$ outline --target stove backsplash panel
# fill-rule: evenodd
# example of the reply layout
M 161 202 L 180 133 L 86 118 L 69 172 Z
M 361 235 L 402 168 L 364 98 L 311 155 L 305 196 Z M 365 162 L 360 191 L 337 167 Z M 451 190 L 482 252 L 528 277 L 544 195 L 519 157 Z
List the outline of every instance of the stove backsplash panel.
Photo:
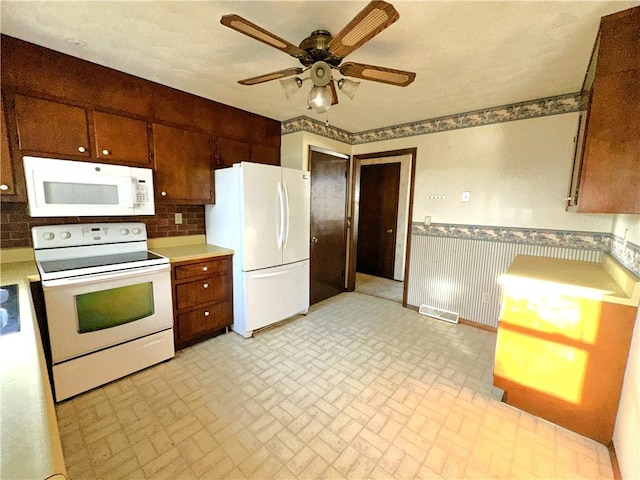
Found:
M 148 238 L 153 238 L 205 234 L 205 218 L 203 205 L 192 205 L 156 204 L 156 212 L 155 216 L 107 217 L 45 217 L 33 218 L 28 215 L 28 205 L 24 203 L 17 203 L 3 202 L 0 207 L 1 226 L 0 231 L 0 248 L 32 247 L 31 232 L 31 227 L 38 226 L 56 224 L 103 222 L 142 222 L 146 224 Z M 182 213 L 182 224 L 175 225 L 175 213 Z

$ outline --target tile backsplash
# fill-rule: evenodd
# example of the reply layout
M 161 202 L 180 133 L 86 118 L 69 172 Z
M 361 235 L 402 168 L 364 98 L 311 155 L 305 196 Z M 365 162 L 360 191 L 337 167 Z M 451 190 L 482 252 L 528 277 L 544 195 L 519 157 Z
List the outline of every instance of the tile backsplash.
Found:
M 33 218 L 28 215 L 28 208 L 26 203 L 16 203 L 2 202 L 0 213 L 1 222 L 0 237 L 0 248 L 32 247 L 31 227 L 44 225 L 74 223 L 123 222 L 142 222 L 146 224 L 148 238 L 205 234 L 204 205 L 156 205 L 156 214 L 152 216 L 106 217 L 41 217 Z M 182 213 L 182 224 L 176 225 L 174 221 L 175 213 Z

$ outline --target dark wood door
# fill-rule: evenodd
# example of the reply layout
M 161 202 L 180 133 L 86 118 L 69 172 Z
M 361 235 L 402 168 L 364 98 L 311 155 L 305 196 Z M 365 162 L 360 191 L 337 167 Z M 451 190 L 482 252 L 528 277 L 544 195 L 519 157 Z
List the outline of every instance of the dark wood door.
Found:
M 359 217 L 356 268 L 358 272 L 386 278 L 393 279 L 394 275 L 397 218 L 401 163 L 390 163 L 388 164 L 367 165 L 361 166 L 360 183 Z
M 41 99 L 15 95 L 15 112 L 19 146 L 20 150 L 63 156 L 90 157 L 87 115 L 84 108 Z
M 155 169 L 155 179 L 156 201 L 160 201 L 190 204 L 213 203 L 213 174 L 209 136 L 204 133 L 181 129 L 159 124 L 153 124 L 153 142 Z
M 310 303 L 313 304 L 336 295 L 345 291 L 346 239 L 347 172 L 349 163 L 347 158 L 317 151 L 311 151 L 310 158 L 311 184 L 311 214 L 310 231 L 311 237 L 310 260 Z
M 150 168 L 151 162 L 149 153 L 148 130 L 148 125 L 146 121 L 99 111 L 95 111 L 93 116 L 96 142 L 96 158 L 111 162 L 116 162 L 128 164 L 140 164 Z

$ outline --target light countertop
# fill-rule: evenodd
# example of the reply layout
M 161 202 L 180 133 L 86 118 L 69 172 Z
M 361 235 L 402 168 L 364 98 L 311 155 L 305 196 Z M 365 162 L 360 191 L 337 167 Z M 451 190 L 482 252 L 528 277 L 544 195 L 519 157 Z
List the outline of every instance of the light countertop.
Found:
M 31 299 L 28 277 L 38 273 L 34 261 L 0 264 L 0 285 L 18 284 L 20 323 L 20 331 L 0 336 L 0 457 L 1 461 L 0 478 L 13 479 L 46 479 L 56 474 L 66 475 L 63 455 L 52 394 L 41 344 L 41 340 Z
M 506 287 L 524 282 L 536 282 L 541 287 L 551 288 L 560 293 L 565 293 L 581 297 L 597 298 L 602 301 L 637 307 L 640 303 L 640 279 L 627 270 L 608 254 L 604 254 L 601 262 L 588 262 L 536 256 L 518 255 L 513 261 L 500 281 Z
M 150 248 L 151 251 L 158 254 L 169 258 L 172 263 L 184 261 L 196 260 L 211 257 L 230 255 L 234 254 L 233 250 L 226 248 L 204 243 L 199 244 L 182 245 L 154 248 Z

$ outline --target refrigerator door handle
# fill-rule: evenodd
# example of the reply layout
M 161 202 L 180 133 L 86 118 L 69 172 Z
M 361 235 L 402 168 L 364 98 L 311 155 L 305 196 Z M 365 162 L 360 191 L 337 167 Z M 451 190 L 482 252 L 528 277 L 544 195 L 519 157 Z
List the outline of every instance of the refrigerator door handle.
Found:
M 267 273 L 256 275 L 251 275 L 250 278 L 253 279 L 258 279 L 274 277 L 282 275 L 285 275 L 297 270 L 304 268 L 303 264 L 292 268 L 275 272 Z
M 290 225 L 290 213 L 289 200 L 288 191 L 287 187 L 286 182 L 283 182 L 284 202 L 286 209 L 284 219 L 285 223 L 284 234 L 283 247 L 283 251 L 286 247 L 288 242 Z
M 276 227 L 276 237 L 278 249 L 283 250 L 284 225 L 284 219 L 285 211 L 283 191 L 281 182 L 278 182 L 277 186 L 278 206 L 279 216 Z

